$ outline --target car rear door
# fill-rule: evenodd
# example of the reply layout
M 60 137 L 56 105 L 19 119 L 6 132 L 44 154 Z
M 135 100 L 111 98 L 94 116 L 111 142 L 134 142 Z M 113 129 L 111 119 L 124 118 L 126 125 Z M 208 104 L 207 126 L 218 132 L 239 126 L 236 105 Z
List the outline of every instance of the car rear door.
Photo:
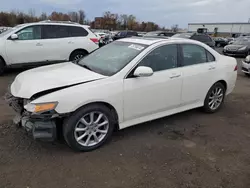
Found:
M 70 53 L 71 53 L 69 49 L 70 36 L 69 33 L 68 26 L 60 25 L 55 25 L 49 24 L 43 26 L 43 45 L 45 49 L 44 54 L 44 55 L 46 58 L 46 60 L 51 62 L 58 61 L 64 61 L 68 60 Z
M 203 104 L 206 95 L 209 89 L 215 82 L 216 78 L 216 74 L 218 74 L 217 69 L 216 61 L 214 56 L 204 48 L 202 46 L 194 44 L 180 44 L 181 48 L 182 60 L 181 62 L 182 66 L 181 70 L 183 78 L 183 82 L 181 100 L 181 105 L 184 106 L 191 105 Z
M 153 50 L 136 66 L 146 66 L 152 68 L 154 72 L 153 76 L 147 77 L 134 77 L 132 70 L 129 75 L 124 81 L 124 120 L 126 121 L 135 119 L 163 112 L 177 108 L 180 104 L 181 94 L 182 79 L 182 75 L 180 70 L 177 66 L 178 64 L 177 45 L 164 45 Z

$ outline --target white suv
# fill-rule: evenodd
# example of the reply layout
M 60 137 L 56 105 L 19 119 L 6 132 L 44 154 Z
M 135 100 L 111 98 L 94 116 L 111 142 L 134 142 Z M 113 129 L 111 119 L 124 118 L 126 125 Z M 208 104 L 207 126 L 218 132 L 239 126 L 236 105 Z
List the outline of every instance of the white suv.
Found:
M 32 23 L 19 25 L 8 30 L 0 34 L 0 75 L 3 74 L 6 67 L 19 66 L 34 64 L 43 64 L 70 61 L 76 60 L 93 51 L 98 48 L 98 39 L 96 35 L 89 29 L 89 26 L 79 24 L 71 22 L 64 22 L 42 21 L 43 22 Z

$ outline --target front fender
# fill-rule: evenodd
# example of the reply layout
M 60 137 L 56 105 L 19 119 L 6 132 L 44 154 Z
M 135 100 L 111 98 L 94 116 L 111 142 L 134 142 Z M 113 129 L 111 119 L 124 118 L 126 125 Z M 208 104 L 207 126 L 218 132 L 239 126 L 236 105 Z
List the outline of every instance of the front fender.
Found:
M 49 94 L 44 95 L 33 101 L 30 103 L 44 103 L 53 101 L 57 101 L 58 104 L 55 110 L 57 113 L 62 114 L 74 112 L 76 110 L 85 105 L 96 102 L 102 102 L 107 103 L 114 107 L 118 115 L 119 121 L 123 121 L 123 84 L 122 80 L 120 81 L 107 81 L 107 79 L 103 79 L 105 80 L 100 80 L 88 83 L 78 85 L 68 88 L 63 89 Z

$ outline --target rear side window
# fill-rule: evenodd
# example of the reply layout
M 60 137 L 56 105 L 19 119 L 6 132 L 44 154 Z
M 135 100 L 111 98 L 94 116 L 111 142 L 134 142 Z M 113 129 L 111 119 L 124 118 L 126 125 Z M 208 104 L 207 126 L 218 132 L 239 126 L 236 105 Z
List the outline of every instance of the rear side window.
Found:
M 88 33 L 84 28 L 75 26 L 68 26 L 70 35 L 72 37 L 81 37 L 89 35 L 88 34 Z
M 215 57 L 209 52 L 204 48 L 200 46 L 193 44 L 182 44 L 181 47 L 182 45 L 183 62 L 183 66 L 187 66 L 192 65 L 215 61 Z
M 67 26 L 53 25 L 47 25 L 43 26 L 43 38 L 45 39 L 49 39 L 64 38 L 69 37 L 69 31 Z
M 202 63 L 207 62 L 206 52 L 204 48 L 197 45 L 189 44 L 184 44 L 182 45 L 183 61 L 183 66 L 186 66 L 198 64 Z

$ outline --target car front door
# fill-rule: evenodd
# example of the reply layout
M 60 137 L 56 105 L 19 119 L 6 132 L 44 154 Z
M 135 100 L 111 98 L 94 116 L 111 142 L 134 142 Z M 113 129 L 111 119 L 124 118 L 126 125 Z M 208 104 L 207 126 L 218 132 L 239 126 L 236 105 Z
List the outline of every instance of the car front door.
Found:
M 154 72 L 152 76 L 146 77 L 133 77 L 133 70 L 124 81 L 124 121 L 134 120 L 135 119 L 152 115 L 176 108 L 180 105 L 181 94 L 182 76 L 179 68 L 177 68 L 178 60 L 177 45 L 165 45 L 155 49 L 148 54 L 136 67 L 143 66 L 151 67 Z
M 210 87 L 214 84 L 216 79 L 216 75 L 218 72 L 216 65 L 215 57 L 203 47 L 195 44 L 181 44 L 182 63 L 182 68 L 181 68 L 183 76 L 182 97 L 182 106 L 190 105 L 194 105 L 203 103 L 206 95 Z
M 10 64 L 31 63 L 36 62 L 40 62 L 44 60 L 44 47 L 42 44 L 43 41 L 41 37 L 41 26 L 37 25 L 33 25 L 35 26 L 29 26 L 22 29 L 15 33 L 18 35 L 18 39 L 13 40 L 9 37 L 6 41 L 6 53 L 8 60 L 9 63 L 10 61 Z

